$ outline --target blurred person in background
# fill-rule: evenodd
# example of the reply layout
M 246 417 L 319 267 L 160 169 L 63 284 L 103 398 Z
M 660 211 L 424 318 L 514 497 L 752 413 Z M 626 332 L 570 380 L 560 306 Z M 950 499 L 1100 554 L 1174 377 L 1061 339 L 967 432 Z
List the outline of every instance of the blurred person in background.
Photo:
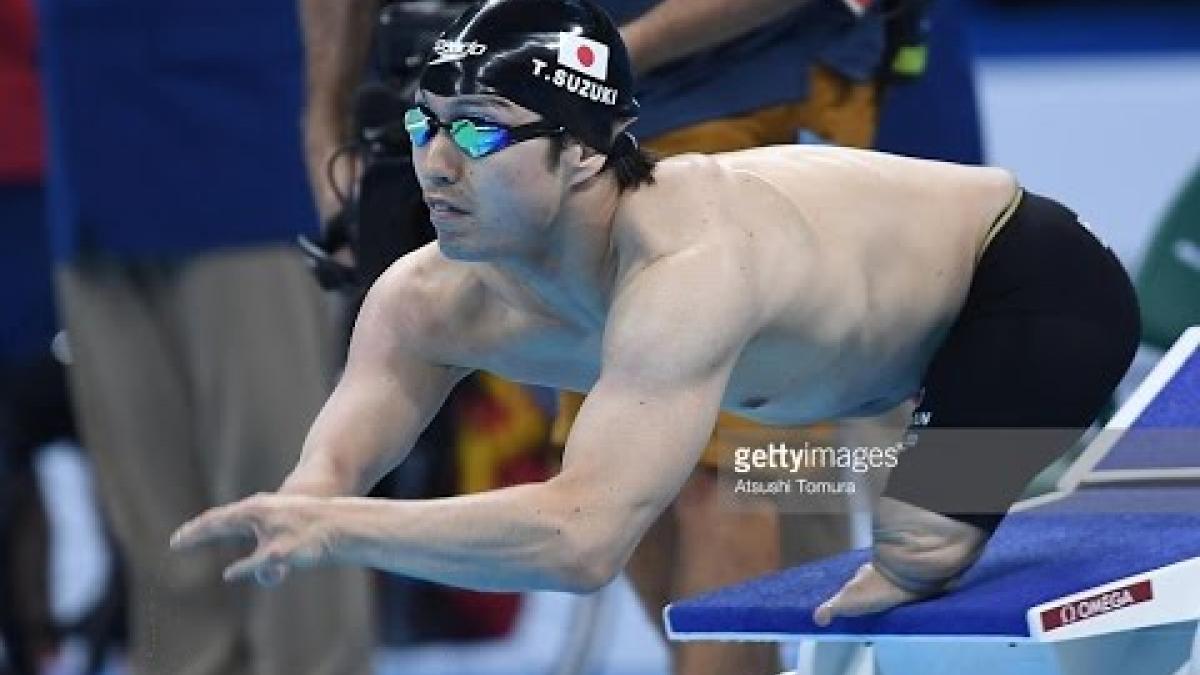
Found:
M 48 216 L 60 305 L 70 337 L 72 392 L 85 444 L 94 458 L 100 491 L 128 567 L 132 672 L 180 675 L 303 674 L 355 675 L 369 672 L 373 629 L 368 579 L 362 570 L 328 570 L 306 576 L 276 593 L 222 584 L 219 572 L 237 552 L 211 551 L 196 557 L 170 557 L 165 546 L 177 521 L 209 506 L 275 488 L 297 458 L 305 431 L 329 389 L 331 324 L 319 292 L 291 243 L 314 226 L 296 128 L 300 94 L 300 57 L 292 0 L 77 3 L 69 0 L 38 0 L 42 63 L 48 118 Z
M 930 0 L 924 10 L 902 21 L 889 24 L 890 43 L 888 71 L 892 74 L 881 106 L 878 132 L 874 146 L 878 150 L 915 157 L 982 166 L 986 159 L 973 60 L 966 32 L 967 16 L 963 4 L 955 0 Z
M 70 434 L 70 416 L 62 404 L 64 388 L 59 368 L 51 356 L 50 345 L 55 329 L 53 291 L 44 220 L 42 118 L 36 71 L 34 21 L 29 0 L 0 0 L 0 221 L 5 243 L 0 248 L 0 437 L 0 634 L 3 638 L 5 658 L 0 660 L 0 671 L 28 675 L 39 672 L 40 663 L 55 650 L 57 638 L 50 606 L 48 520 L 33 467 L 35 449 L 56 436 Z

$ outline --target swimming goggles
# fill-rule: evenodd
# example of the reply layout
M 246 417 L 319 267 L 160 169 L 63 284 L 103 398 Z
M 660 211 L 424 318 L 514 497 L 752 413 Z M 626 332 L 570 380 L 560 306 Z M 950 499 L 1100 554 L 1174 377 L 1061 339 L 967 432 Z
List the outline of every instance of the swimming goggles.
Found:
M 445 122 L 440 121 L 428 108 L 419 105 L 409 109 L 404 118 L 405 129 L 414 147 L 423 147 L 431 141 L 439 129 L 446 129 L 455 145 L 471 158 L 478 159 L 515 144 L 535 138 L 555 136 L 566 132 L 563 127 L 543 120 L 517 126 L 509 127 L 470 117 L 464 117 Z

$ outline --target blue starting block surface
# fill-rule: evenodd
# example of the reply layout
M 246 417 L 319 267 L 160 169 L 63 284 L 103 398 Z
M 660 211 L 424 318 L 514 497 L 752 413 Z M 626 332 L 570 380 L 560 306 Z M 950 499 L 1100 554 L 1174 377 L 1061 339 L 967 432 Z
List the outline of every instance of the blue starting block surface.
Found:
M 1052 640 L 1065 624 L 1103 616 L 1106 631 L 1130 616 L 1128 628 L 1175 621 L 1183 595 L 1191 595 L 1200 567 L 1200 481 L 1148 482 L 1131 483 L 1085 484 L 1073 491 L 1026 503 L 1005 520 L 982 556 L 951 593 L 872 616 L 839 619 L 825 629 L 811 622 L 815 608 L 835 593 L 869 557 L 869 551 L 860 550 L 726 588 L 669 606 L 664 615 L 672 639 L 786 641 L 811 638 L 861 640 L 919 636 L 928 639 Z M 1200 428 L 1200 329 L 1192 328 L 1114 419 L 1129 430 L 1150 427 Z M 1142 466 L 1200 468 L 1200 447 L 1190 447 L 1165 459 L 1160 454 Z M 1094 466 L 1130 466 L 1131 460 L 1092 456 Z M 1108 440 L 1106 449 L 1132 455 L 1143 450 Z M 1198 565 L 1184 576 L 1174 571 L 1183 563 Z
M 829 628 L 818 628 L 810 618 L 817 606 L 837 591 L 869 557 L 868 550 L 857 551 L 734 586 L 671 606 L 665 615 L 672 637 L 774 640 L 824 635 L 865 636 L 992 636 L 1005 639 L 1032 637 L 1026 614 L 1030 608 L 1106 584 L 1200 556 L 1200 487 L 1129 488 L 1096 487 L 1079 490 L 1070 497 L 1012 515 L 1003 523 L 980 560 L 964 577 L 956 592 L 868 617 L 837 619 Z
M 1115 481 L 1170 479 L 1200 480 L 1200 387 L 1200 328 L 1192 328 L 1183 335 L 1109 423 L 1106 428 L 1061 481 L 1060 489 L 1069 490 L 1081 484 Z

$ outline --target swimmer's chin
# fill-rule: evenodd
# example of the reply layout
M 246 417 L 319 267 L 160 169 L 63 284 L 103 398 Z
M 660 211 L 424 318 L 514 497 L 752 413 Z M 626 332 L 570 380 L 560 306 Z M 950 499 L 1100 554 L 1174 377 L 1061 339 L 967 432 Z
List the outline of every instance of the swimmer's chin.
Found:
M 436 241 L 440 252 L 445 258 L 461 262 L 486 262 L 494 260 L 496 256 L 490 254 L 486 251 L 465 246 L 460 242 L 455 241 L 453 237 L 449 237 L 439 233 Z

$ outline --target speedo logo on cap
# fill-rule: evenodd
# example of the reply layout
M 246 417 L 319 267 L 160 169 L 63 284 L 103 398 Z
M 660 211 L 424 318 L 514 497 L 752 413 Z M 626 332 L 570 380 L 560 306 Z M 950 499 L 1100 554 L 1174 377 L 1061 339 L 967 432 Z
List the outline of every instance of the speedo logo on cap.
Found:
M 433 65 L 461 60 L 469 56 L 480 56 L 487 52 L 487 46 L 476 41 L 466 42 L 439 39 L 434 43 L 433 50 L 439 56 L 428 64 Z
M 570 33 L 562 32 L 559 35 L 559 49 L 557 59 L 558 63 L 595 79 L 602 81 L 606 80 L 610 53 L 609 46 L 603 43 Z

